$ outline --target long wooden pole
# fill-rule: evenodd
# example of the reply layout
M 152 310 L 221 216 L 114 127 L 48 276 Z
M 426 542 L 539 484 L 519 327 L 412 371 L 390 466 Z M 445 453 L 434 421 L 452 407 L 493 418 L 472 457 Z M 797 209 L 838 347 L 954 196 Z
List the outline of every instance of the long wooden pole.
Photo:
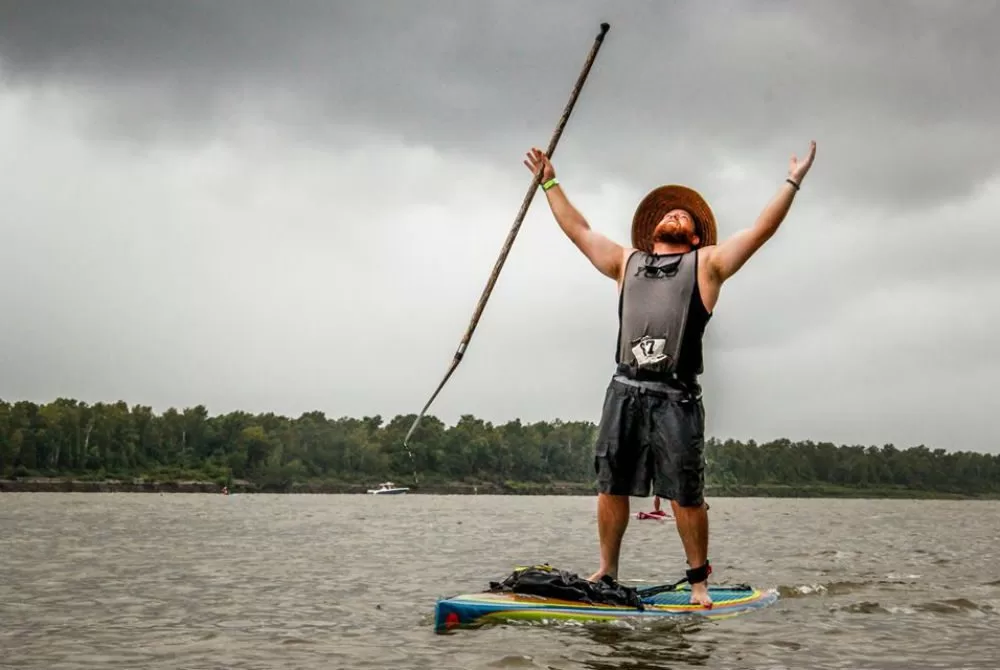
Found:
M 524 198 L 519 211 L 510 230 L 487 283 L 482 293 L 472 318 L 445 375 L 414 421 L 403 442 L 409 453 L 408 442 L 422 418 L 461 361 L 467 348 L 504 263 L 540 183 L 541 171 L 535 176 Z M 591 49 L 565 108 L 547 147 L 546 155 L 551 158 L 553 154 L 605 37 L 610 27 L 609 23 L 601 23 L 599 32 Z

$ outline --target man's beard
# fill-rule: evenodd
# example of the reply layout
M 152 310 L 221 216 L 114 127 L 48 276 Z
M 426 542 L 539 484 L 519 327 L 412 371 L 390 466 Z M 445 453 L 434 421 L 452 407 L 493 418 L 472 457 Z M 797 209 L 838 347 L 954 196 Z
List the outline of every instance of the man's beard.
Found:
M 693 246 L 694 242 L 690 233 L 685 229 L 679 225 L 661 224 L 655 229 L 653 237 L 654 243 L 675 244 L 687 244 Z

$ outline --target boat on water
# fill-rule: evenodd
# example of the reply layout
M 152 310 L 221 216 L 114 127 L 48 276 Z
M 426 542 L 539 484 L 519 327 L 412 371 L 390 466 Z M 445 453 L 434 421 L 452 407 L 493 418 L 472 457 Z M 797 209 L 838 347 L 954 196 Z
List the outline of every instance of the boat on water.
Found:
M 389 495 L 404 494 L 410 489 L 407 487 L 398 487 L 392 482 L 383 482 L 375 489 L 366 490 L 368 494 L 379 495 Z

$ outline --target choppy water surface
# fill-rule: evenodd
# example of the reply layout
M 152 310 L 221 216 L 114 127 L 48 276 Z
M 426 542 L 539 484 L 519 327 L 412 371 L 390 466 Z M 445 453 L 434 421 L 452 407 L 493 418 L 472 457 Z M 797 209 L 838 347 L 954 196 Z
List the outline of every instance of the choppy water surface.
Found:
M 1000 659 L 1000 502 L 712 499 L 712 555 L 717 580 L 779 587 L 784 598 L 768 609 L 717 622 L 660 623 L 639 628 L 608 625 L 545 627 L 505 626 L 435 636 L 430 625 L 436 597 L 481 590 L 520 563 L 544 562 L 585 574 L 597 564 L 594 498 L 554 497 L 424 496 L 323 496 L 155 494 L 0 494 L 0 666 L 7 668 L 323 668 L 731 668 L 998 668 Z M 626 538 L 622 578 L 663 581 L 683 575 L 683 557 L 674 527 L 666 522 L 633 520 Z M 650 501 L 634 501 L 634 509 L 648 507 Z

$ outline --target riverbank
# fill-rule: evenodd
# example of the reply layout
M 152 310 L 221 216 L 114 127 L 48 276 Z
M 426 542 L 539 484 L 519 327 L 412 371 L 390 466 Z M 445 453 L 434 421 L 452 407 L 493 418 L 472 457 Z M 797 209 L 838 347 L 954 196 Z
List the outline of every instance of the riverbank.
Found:
M 0 492 L 79 492 L 220 493 L 224 486 L 214 481 L 163 481 L 138 478 L 129 479 L 88 480 L 69 478 L 36 478 L 0 479 Z M 413 494 L 462 495 L 593 495 L 593 485 L 574 483 L 523 483 L 515 482 L 501 483 L 479 482 L 473 483 L 451 482 L 415 483 L 402 481 L 396 485 L 408 487 Z M 232 493 L 360 494 L 365 494 L 377 485 L 333 481 L 295 482 L 289 485 L 260 485 L 244 480 L 233 480 L 227 488 Z
M 975 496 L 952 491 L 931 491 L 900 488 L 859 488 L 825 485 L 744 485 L 710 486 L 706 488 L 706 497 L 758 497 L 801 498 L 950 499 L 957 500 L 996 499 L 1000 496 Z M 139 478 L 125 479 L 89 480 L 71 478 L 35 477 L 34 478 L 0 479 L 0 492 L 189 493 L 221 493 L 223 485 L 216 482 L 191 480 L 163 481 Z M 538 483 L 534 482 L 448 482 L 414 483 L 402 481 L 397 485 L 410 487 L 410 494 L 463 495 L 555 495 L 587 496 L 594 495 L 595 489 L 591 483 L 567 482 Z M 364 494 L 375 485 L 333 481 L 297 482 L 288 485 L 260 485 L 244 480 L 234 480 L 228 486 L 230 493 Z

